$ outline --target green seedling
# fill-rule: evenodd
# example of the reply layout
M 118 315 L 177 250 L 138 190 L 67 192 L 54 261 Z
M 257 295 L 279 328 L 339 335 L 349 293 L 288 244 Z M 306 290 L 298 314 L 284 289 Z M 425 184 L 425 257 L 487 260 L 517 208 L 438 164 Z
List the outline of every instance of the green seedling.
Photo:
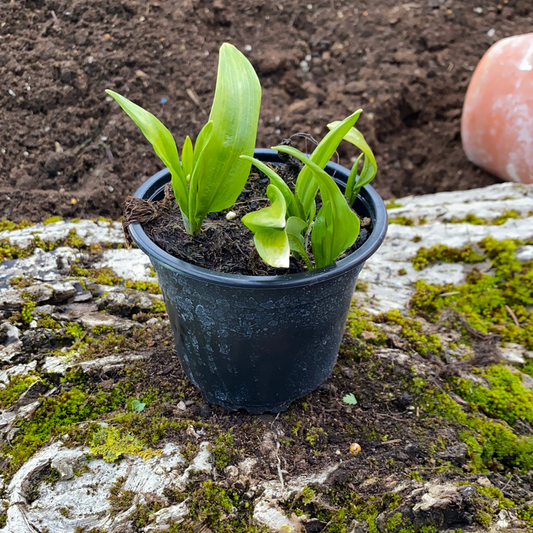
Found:
M 194 146 L 188 135 L 183 145 L 180 160 L 175 142 L 169 130 L 152 114 L 115 92 L 109 90 L 105 91 L 117 101 L 122 108 L 139 127 L 171 174 L 171 181 L 175 197 L 181 211 L 186 231 L 192 235 L 199 234 L 204 217 L 211 212 L 219 212 L 232 206 L 244 188 L 251 166 L 249 161 L 239 158 L 242 154 L 252 156 L 255 147 L 261 96 L 261 88 L 255 71 L 243 54 L 230 44 L 225 43 L 221 46 L 214 100 L 208 122 L 201 130 Z
M 357 405 L 358 402 L 353 393 L 349 393 L 342 398 L 343 402 L 348 405 Z

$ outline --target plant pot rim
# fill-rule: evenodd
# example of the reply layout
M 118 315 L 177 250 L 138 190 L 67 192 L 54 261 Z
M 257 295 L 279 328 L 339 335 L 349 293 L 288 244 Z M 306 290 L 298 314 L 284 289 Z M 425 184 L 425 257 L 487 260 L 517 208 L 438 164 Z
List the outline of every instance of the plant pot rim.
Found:
M 140 223 L 134 222 L 127 227 L 135 244 L 150 257 L 183 275 L 221 285 L 263 290 L 284 287 L 295 287 L 319 283 L 339 276 L 347 271 L 360 265 L 376 252 L 386 236 L 388 224 L 387 210 L 380 196 L 370 185 L 366 185 L 360 193 L 366 203 L 372 205 L 375 212 L 372 218 L 373 229 L 367 241 L 353 253 L 331 265 L 318 269 L 295 274 L 287 274 L 272 276 L 255 276 L 238 274 L 224 273 L 193 265 L 171 255 L 155 244 L 146 234 Z M 170 174 L 168 169 L 163 169 L 151 177 L 135 192 L 134 197 L 148 200 L 154 196 L 148 193 L 154 182 Z M 268 162 L 279 162 L 277 151 L 269 149 L 256 149 L 254 155 Z M 329 162 L 325 169 L 335 172 L 346 173 L 346 168 L 335 163 Z M 345 184 L 334 178 L 337 183 Z

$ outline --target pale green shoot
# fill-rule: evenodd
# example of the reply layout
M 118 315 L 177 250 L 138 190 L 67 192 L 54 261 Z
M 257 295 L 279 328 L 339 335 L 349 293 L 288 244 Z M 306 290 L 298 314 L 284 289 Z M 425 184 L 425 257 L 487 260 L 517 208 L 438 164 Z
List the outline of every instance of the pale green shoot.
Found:
M 267 195 L 271 203 L 271 205 L 257 211 L 249 213 L 242 218 L 242 222 L 254 233 L 254 242 L 257 250 L 262 259 L 269 265 L 279 268 L 288 268 L 290 259 L 290 250 L 289 241 L 285 230 L 286 226 L 286 202 L 284 197 L 280 190 L 274 185 L 268 185 L 267 190 Z

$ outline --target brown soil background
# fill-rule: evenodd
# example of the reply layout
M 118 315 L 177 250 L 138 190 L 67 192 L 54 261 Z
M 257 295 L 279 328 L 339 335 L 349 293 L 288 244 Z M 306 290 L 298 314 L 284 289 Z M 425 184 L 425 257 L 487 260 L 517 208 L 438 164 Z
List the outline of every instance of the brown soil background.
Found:
M 488 47 L 500 38 L 531 31 L 533 8 L 529 0 L 488 1 L 420 0 L 402 4 L 393 0 L 354 1 L 343 0 L 273 1 L 175 0 L 1 0 L 0 13 L 0 217 L 36 220 L 53 215 L 72 217 L 121 216 L 123 199 L 162 166 L 141 134 L 114 102 L 106 101 L 104 89 L 113 88 L 157 115 L 173 132 L 179 147 L 188 133 L 194 138 L 207 118 L 214 90 L 218 47 L 227 40 L 245 52 L 258 72 L 264 92 L 257 146 L 269 147 L 299 130 L 322 138 L 329 121 L 343 118 L 361 106 L 365 113 L 358 125 L 375 151 L 380 169 L 374 185 L 385 198 L 486 186 L 498 180 L 471 165 L 462 152 L 460 137 L 461 104 L 474 67 Z M 345 146 L 340 153 L 341 163 L 349 164 L 350 148 Z M 309 70 L 301 67 L 307 55 Z

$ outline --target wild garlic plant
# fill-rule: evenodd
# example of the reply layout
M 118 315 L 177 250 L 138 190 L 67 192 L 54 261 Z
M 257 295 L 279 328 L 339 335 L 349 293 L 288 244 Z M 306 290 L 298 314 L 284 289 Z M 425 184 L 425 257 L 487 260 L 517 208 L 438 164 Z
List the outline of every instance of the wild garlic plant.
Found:
M 314 268 L 307 253 L 309 236 L 316 269 L 335 263 L 337 258 L 355 243 L 360 230 L 360 220 L 351 208 L 361 188 L 371 182 L 377 171 L 376 159 L 361 133 L 353 127 L 361 113 L 359 109 L 344 120 L 329 124 L 330 131 L 318 145 L 309 157 L 293 147 L 276 145 L 275 150 L 291 155 L 301 161 L 304 165 L 296 180 L 294 194 L 285 182 L 273 169 L 257 159 L 244 155 L 240 157 L 250 161 L 270 179 L 267 192 L 271 205 L 255 212 L 249 213 L 242 218 L 242 222 L 253 232 L 256 249 L 264 261 L 271 266 L 285 268 L 289 267 L 291 252 L 304 261 L 308 269 Z M 323 170 L 343 138 L 363 151 L 353 165 L 347 182 L 344 196 L 330 175 Z M 322 206 L 316 214 L 316 195 L 320 191 Z M 358 177 L 358 168 L 364 157 L 361 171 Z

